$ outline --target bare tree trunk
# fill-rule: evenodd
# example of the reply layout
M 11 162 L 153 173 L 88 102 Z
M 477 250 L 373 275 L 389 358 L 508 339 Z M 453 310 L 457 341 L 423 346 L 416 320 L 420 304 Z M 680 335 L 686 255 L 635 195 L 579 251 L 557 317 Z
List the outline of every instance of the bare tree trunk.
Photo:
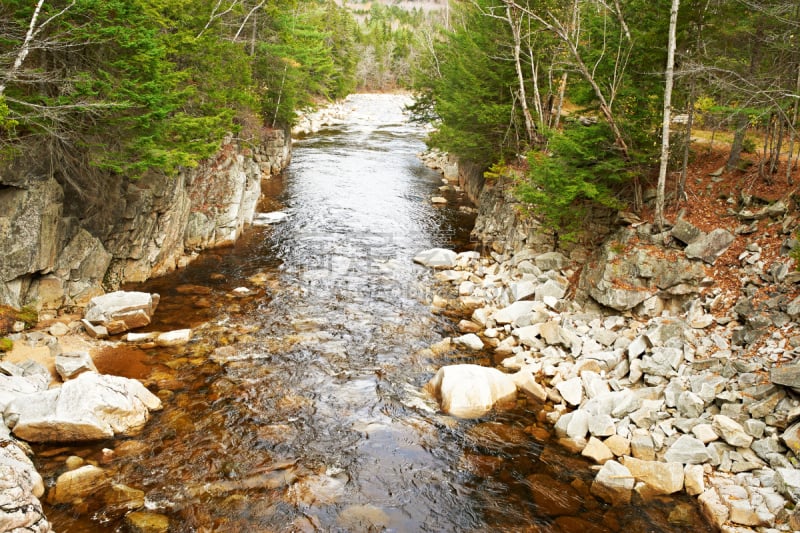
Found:
M 787 182 L 789 185 L 793 185 L 792 174 L 792 160 L 794 148 L 794 143 L 798 126 L 798 117 L 800 113 L 800 98 L 794 100 L 794 104 L 792 122 L 790 126 L 790 133 L 787 163 L 786 176 Z M 800 95 L 800 64 L 798 64 L 796 82 L 795 88 L 796 94 Z
M 764 171 L 765 161 L 767 157 L 767 153 L 769 148 L 769 143 L 772 133 L 772 122 L 773 116 L 771 113 L 766 127 L 766 130 L 764 136 L 764 140 L 762 152 L 761 156 L 759 160 L 759 177 L 764 177 Z
M 559 129 L 560 121 L 562 114 L 565 95 L 565 91 L 567 83 L 568 77 L 568 72 L 563 72 L 559 85 L 558 100 L 553 127 L 555 129 Z
M 777 173 L 780 161 L 780 157 L 781 153 L 784 134 L 784 130 L 785 122 L 782 114 L 778 116 L 778 122 L 777 139 L 771 160 L 769 176 L 770 183 L 772 178 L 772 175 Z
M 513 51 L 515 67 L 518 79 L 519 88 L 518 89 L 520 104 L 525 122 L 527 141 L 529 144 L 533 144 L 536 137 L 536 129 L 528 105 L 524 77 L 521 65 L 521 17 L 517 18 L 513 17 L 511 6 L 506 4 L 506 19 L 511 30 L 514 42 Z
M 686 128 L 685 143 L 683 153 L 683 158 L 681 168 L 681 174 L 677 191 L 677 201 L 680 202 L 686 199 L 686 183 L 688 171 L 688 164 L 691 147 L 693 125 L 694 119 L 694 112 L 696 81 L 692 76 L 690 87 Z
M 748 116 L 741 112 L 737 113 L 736 128 L 729 157 L 726 163 L 726 170 L 730 171 L 738 165 L 740 158 L 747 129 L 749 122 Z
M 68 11 L 76 3 L 74 1 L 39 25 L 37 26 L 44 0 L 38 0 L 31 18 L 28 30 L 12 65 L 0 82 L 0 96 L 2 96 L 9 82 L 13 82 L 16 78 L 18 72 L 30 52 L 33 39 L 41 32 L 43 28 L 53 20 Z
M 671 113 L 671 101 L 674 77 L 674 60 L 676 44 L 676 34 L 677 18 L 680 0 L 672 0 L 669 29 L 668 46 L 668 52 L 665 81 L 664 106 L 662 126 L 662 145 L 660 167 L 657 189 L 654 223 L 659 230 L 663 230 L 664 222 L 665 187 L 669 160 L 669 144 Z
M 532 84 L 534 95 L 534 104 L 538 117 L 538 123 L 539 125 L 537 129 L 539 132 L 543 129 L 547 119 L 546 115 L 547 113 L 544 108 L 541 97 L 538 80 L 538 70 L 536 62 L 533 59 L 533 52 L 529 42 L 528 51 L 531 61 Z
M 250 55 L 251 57 L 255 56 L 255 47 L 257 35 L 257 27 L 258 13 L 254 13 L 253 20 L 252 30 L 250 42 Z
M 554 129 L 558 129 L 562 113 L 564 100 L 568 77 L 568 74 L 565 70 L 562 74 L 559 86 L 557 111 L 555 120 L 553 126 Z M 578 19 L 579 15 L 579 0 L 574 0 L 573 2 L 571 18 L 569 28 L 569 32 L 572 36 L 577 42 L 579 31 Z

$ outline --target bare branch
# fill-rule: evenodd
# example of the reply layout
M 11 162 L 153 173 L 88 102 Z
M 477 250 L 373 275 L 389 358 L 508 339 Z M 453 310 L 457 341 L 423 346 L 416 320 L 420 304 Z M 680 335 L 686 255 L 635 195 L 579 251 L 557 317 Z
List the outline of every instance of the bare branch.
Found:
M 260 8 L 266 3 L 266 0 L 262 0 L 259 4 L 252 8 L 242 22 L 234 37 L 233 36 L 233 41 L 237 40 L 240 34 L 250 17 Z
M 195 39 L 199 39 L 215 20 L 219 18 L 232 11 L 234 7 L 240 3 L 240 0 L 234 0 L 232 4 L 224 11 L 217 13 L 218 10 L 222 4 L 222 0 L 218 0 L 216 4 L 213 9 L 208 21 L 202 30 L 198 34 Z

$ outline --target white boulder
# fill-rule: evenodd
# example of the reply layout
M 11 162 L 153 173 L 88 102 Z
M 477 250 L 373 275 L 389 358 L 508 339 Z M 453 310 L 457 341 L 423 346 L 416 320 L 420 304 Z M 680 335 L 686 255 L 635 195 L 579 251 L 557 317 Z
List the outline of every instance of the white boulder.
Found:
M 85 311 L 84 320 L 95 326 L 100 325 L 106 327 L 109 334 L 114 335 L 132 329 L 145 326 L 149 324 L 158 304 L 160 299 L 159 295 L 141 292 L 121 291 L 117 291 L 92 298 Z
M 52 442 L 96 440 L 121 435 L 130 435 L 143 426 L 149 418 L 149 411 L 161 409 L 161 401 L 138 381 L 118 376 L 104 375 L 93 372 L 83 372 L 76 378 L 66 382 L 60 387 L 16 398 L 7 407 L 4 414 L 6 424 L 11 428 L 15 436 L 33 442 Z
M 457 255 L 454 251 L 441 248 L 434 248 L 418 253 L 413 259 L 414 262 L 422 265 L 428 267 L 440 269 L 451 269 L 456 265 L 457 259 Z
M 45 518 L 39 498 L 44 494 L 44 485 L 41 477 L 36 470 L 32 462 L 21 448 L 12 442 L 6 441 L 0 449 L 0 531 L 23 531 L 44 533 L 51 531 L 50 525 Z
M 496 369 L 476 365 L 467 364 L 442 367 L 426 386 L 430 393 L 441 401 L 442 410 L 452 415 L 463 418 L 475 418 L 485 415 L 498 403 L 506 403 L 516 400 L 517 387 L 512 377 Z

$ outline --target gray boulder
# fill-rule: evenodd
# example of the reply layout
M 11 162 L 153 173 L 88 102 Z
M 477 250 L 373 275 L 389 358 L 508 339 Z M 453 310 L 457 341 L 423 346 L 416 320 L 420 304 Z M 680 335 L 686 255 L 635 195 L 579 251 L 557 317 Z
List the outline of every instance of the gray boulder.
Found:
M 700 229 L 688 222 L 682 219 L 678 219 L 671 231 L 672 236 L 676 239 L 688 245 L 695 241 L 704 234 Z
M 775 367 L 770 370 L 770 379 L 772 383 L 789 387 L 800 390 L 800 364 L 796 363 L 794 364 L 786 365 L 779 367 Z
M 661 292 L 677 291 L 684 295 L 697 292 L 700 281 L 706 276 L 701 264 L 686 259 L 683 254 L 639 241 L 634 229 L 626 228 L 616 234 L 604 244 L 595 260 L 588 262 L 584 268 L 579 285 L 582 293 L 587 294 L 600 304 L 621 311 L 631 310 Z
M 559 271 L 563 268 L 567 261 L 563 254 L 556 252 L 549 252 L 547 253 L 541 254 L 535 257 L 534 262 L 539 269 L 543 271 L 547 271 L 552 270 Z
M 685 251 L 686 256 L 691 259 L 700 259 L 705 262 L 713 265 L 718 257 L 722 255 L 730 246 L 736 237 L 727 230 L 721 229 L 716 229 L 711 232 L 698 238 L 688 245 Z

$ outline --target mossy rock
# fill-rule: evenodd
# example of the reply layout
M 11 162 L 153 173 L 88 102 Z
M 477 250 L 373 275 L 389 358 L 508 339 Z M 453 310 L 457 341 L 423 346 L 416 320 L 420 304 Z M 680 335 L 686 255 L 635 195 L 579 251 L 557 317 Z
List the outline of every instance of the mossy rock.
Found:
M 26 328 L 31 328 L 35 326 L 38 322 L 38 312 L 35 308 L 28 306 L 24 306 L 17 314 L 17 320 L 21 321 L 25 323 Z
M 0 335 L 4 335 L 12 332 L 15 322 L 23 322 L 26 328 L 32 328 L 38 323 L 38 313 L 33 307 L 24 307 L 20 310 L 9 306 L 0 306 Z
M 4 338 L 0 338 L 0 352 L 10 352 L 13 348 L 13 342 L 10 338 L 2 337 Z

